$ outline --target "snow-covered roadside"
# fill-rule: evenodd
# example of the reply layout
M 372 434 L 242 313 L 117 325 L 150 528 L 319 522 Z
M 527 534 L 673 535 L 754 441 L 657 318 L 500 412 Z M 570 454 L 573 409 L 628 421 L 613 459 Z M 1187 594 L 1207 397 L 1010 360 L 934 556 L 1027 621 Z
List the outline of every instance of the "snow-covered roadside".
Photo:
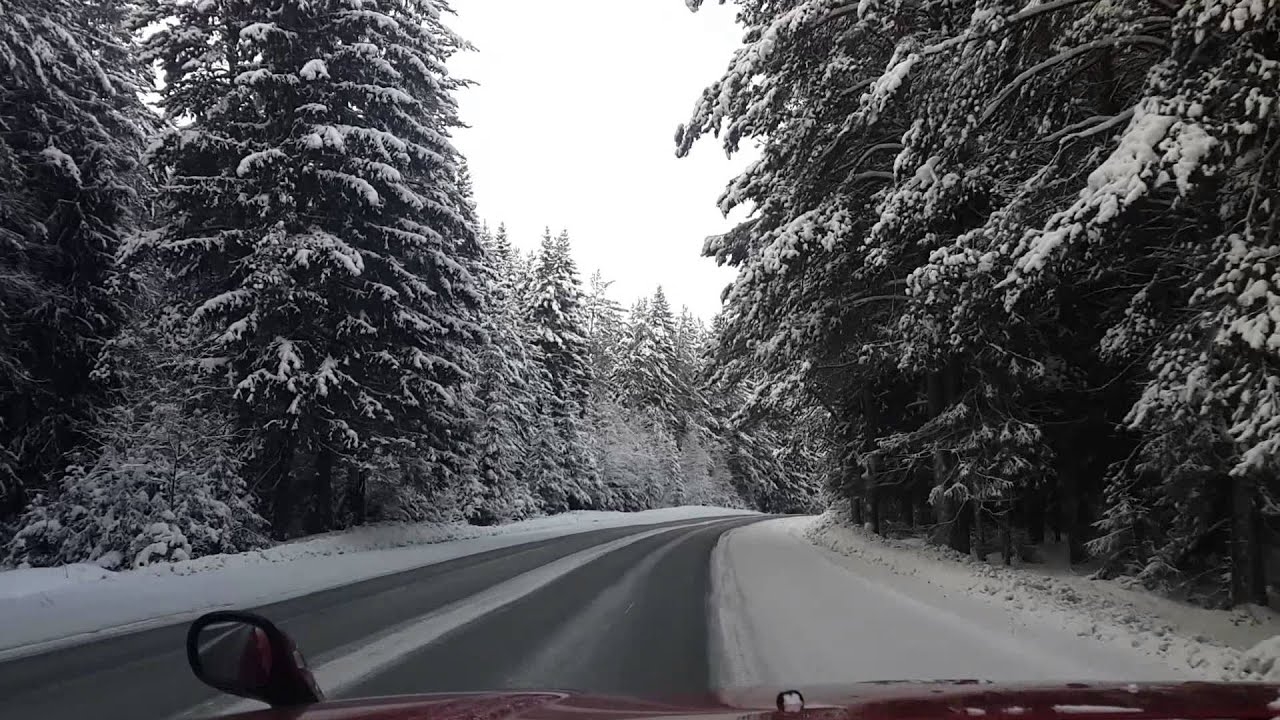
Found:
M 713 642 L 720 660 L 713 670 L 726 700 L 736 704 L 749 697 L 734 688 L 832 685 L 873 680 L 986 679 L 1001 681 L 1060 682 L 1072 680 L 1175 680 L 1195 677 L 1191 672 L 1167 665 L 1121 643 L 1101 643 L 1049 613 L 1036 613 L 926 582 L 922 577 L 895 573 L 887 566 L 817 547 L 803 535 L 814 523 L 814 518 L 788 518 L 758 523 L 726 533 L 713 557 Z
M 1280 631 L 1280 615 L 1264 609 L 1221 611 L 1198 608 L 1109 581 L 1093 580 L 1061 568 L 1031 565 L 1013 568 L 974 561 L 922 543 L 882 538 L 844 524 L 832 512 L 822 516 L 788 521 L 787 529 L 826 550 L 834 551 L 843 565 L 874 566 L 900 578 L 909 578 L 954 597 L 961 596 L 1003 609 L 1019 622 L 1053 625 L 1102 646 L 1127 650 L 1157 660 L 1184 675 L 1206 680 L 1280 680 Z
M 132 571 L 110 572 L 92 565 L 2 571 L 0 579 L 0 659 L 7 658 L 180 621 L 217 608 L 257 606 L 384 575 L 509 546 L 605 528 L 654 524 L 678 520 L 749 514 L 741 510 L 692 506 L 633 513 L 603 512 L 577 512 L 494 527 L 428 524 L 386 524 L 324 535 L 255 552 L 205 557 L 180 563 L 156 565 Z

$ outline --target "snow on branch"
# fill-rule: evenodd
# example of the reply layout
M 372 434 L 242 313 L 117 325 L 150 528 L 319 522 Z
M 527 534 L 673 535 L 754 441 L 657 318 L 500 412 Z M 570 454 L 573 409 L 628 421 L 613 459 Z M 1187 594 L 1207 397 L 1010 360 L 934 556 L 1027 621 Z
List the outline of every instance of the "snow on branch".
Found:
M 1024 84 L 1031 78 L 1047 69 L 1071 60 L 1088 53 L 1103 48 L 1134 44 L 1161 47 L 1167 46 L 1167 42 L 1160 38 L 1144 35 L 1132 35 L 1104 38 L 1065 50 L 1029 68 L 1018 75 L 1007 85 L 998 94 L 986 107 L 979 123 L 986 123 L 999 107 Z
M 1181 193 L 1187 193 L 1192 187 L 1193 174 L 1202 170 L 1202 164 L 1218 141 L 1200 125 L 1163 112 L 1159 101 L 1152 100 L 1134 107 L 1129 125 L 1111 155 L 1090 174 L 1076 201 L 1068 208 L 1053 215 L 1042 232 L 1028 234 L 1018 251 L 1014 268 L 1000 286 L 1016 284 L 1021 276 L 1041 271 L 1050 257 L 1067 243 L 1085 236 L 1087 230 L 1113 221 L 1128 207 L 1156 188 L 1173 180 Z
M 1029 5 L 1019 12 L 990 23 L 987 29 L 980 32 L 965 32 L 921 49 L 920 56 L 929 56 L 944 52 L 968 41 L 986 40 L 995 33 L 1045 14 L 1068 8 L 1084 3 L 1097 2 L 1097 0 L 1054 0 L 1051 2 Z
M 314 81 L 318 79 L 328 79 L 330 77 L 326 63 L 320 59 L 311 59 L 306 62 L 299 72 L 299 76 L 308 81 Z
M 861 102 L 867 110 L 867 120 L 873 123 L 906 79 L 912 68 L 920 58 L 918 53 L 911 52 L 900 58 L 896 51 L 888 68 L 882 76 L 874 81 L 868 91 L 863 95 Z
M 335 182 L 353 192 L 371 207 L 381 206 L 382 200 L 378 192 L 368 181 L 350 174 L 326 169 L 317 171 L 318 176 Z

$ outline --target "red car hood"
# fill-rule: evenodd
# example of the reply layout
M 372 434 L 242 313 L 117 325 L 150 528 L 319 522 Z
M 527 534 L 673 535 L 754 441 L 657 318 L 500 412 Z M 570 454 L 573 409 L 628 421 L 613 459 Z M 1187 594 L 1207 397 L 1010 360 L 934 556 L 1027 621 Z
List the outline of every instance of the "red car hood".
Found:
M 660 702 L 556 692 L 437 694 L 326 702 L 300 708 L 261 711 L 233 716 L 235 720 L 635 720 L 645 719 L 730 720 L 830 720 L 926 720 L 932 718 L 998 718 L 1002 720 L 1244 720 L 1280 718 L 1280 685 L 1235 683 L 1009 685 L 965 681 L 860 683 L 835 687 L 800 688 L 807 707 L 800 713 L 778 713 L 774 705 L 776 690 L 729 691 L 721 697 L 686 698 Z

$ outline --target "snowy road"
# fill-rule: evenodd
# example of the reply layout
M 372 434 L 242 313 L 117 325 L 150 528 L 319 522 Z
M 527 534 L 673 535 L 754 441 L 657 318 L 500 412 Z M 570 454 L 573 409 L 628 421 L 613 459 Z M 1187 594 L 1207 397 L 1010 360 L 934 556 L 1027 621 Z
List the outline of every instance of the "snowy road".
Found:
M 761 685 L 766 703 L 777 686 L 828 684 L 860 680 L 978 677 L 996 680 L 1175 679 L 1178 674 L 1126 649 L 1105 646 L 1049 624 L 1029 623 L 996 604 L 943 594 L 926 584 L 816 548 L 795 533 L 796 521 L 744 518 L 683 520 L 677 523 L 601 530 L 500 548 L 259 608 L 289 631 L 306 651 L 320 683 L 333 697 L 459 690 L 554 688 L 650 697 L 693 698 L 727 685 Z M 214 714 L 253 705 L 220 700 L 189 676 L 182 651 L 183 625 L 174 625 L 0 663 L 0 717 L 70 720 L 86 717 L 143 720 Z
M 332 695 L 418 692 L 444 689 L 546 685 L 637 693 L 672 690 L 707 686 L 706 603 L 710 552 L 723 531 L 758 520 L 759 516 L 726 520 L 702 520 L 586 532 L 482 553 L 258 608 L 296 638 L 326 688 L 338 688 Z M 214 694 L 189 675 L 183 649 L 184 623 L 0 663 L 0 718 L 160 720 L 196 709 L 196 715 L 227 710 Z M 442 631 L 446 632 L 419 653 L 407 652 Z M 656 661 L 658 676 L 643 671 L 648 661 Z M 588 629 L 591 643 L 573 634 Z

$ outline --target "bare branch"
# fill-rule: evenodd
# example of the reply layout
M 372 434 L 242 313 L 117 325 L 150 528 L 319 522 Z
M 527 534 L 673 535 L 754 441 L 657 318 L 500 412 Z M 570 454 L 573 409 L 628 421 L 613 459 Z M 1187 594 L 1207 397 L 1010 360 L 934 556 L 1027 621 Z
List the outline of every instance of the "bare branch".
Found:
M 1133 107 L 1121 113 L 1110 116 L 1098 115 L 1090 117 L 1062 128 L 1037 142 L 1048 143 L 1057 141 L 1064 142 L 1068 140 L 1090 137 L 1105 131 L 1129 120 L 1135 112 Z
M 1025 21 L 1046 13 L 1052 12 L 1086 2 L 1093 2 L 1097 0 L 1053 0 L 1050 2 L 1044 3 L 1026 8 L 1005 19 L 1007 23 L 1012 24 Z
M 893 294 L 886 294 L 884 295 L 867 296 L 842 304 L 846 307 L 856 307 L 875 302 L 898 301 L 910 301 L 915 298 L 907 295 Z
M 853 183 L 863 180 L 881 180 L 892 181 L 894 177 L 893 173 L 882 171 L 864 171 L 854 176 L 850 179 Z
M 858 169 L 873 153 L 884 151 L 901 151 L 903 147 L 902 143 L 890 142 L 888 143 L 881 143 L 873 145 L 865 150 L 857 159 L 854 163 L 851 169 Z
M 856 12 L 859 3 L 849 3 L 851 4 L 836 7 L 832 9 L 820 20 L 818 24 L 823 24 L 835 20 L 844 15 Z

